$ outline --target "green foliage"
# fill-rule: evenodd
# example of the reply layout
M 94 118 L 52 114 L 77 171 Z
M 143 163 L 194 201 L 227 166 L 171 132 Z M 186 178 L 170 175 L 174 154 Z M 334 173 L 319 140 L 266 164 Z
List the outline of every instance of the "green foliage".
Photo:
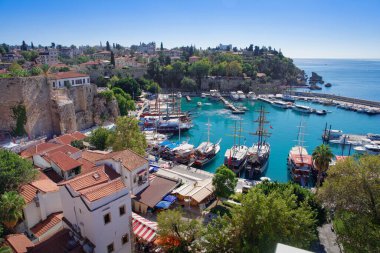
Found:
M 43 64 L 41 67 L 42 70 L 45 75 L 48 73 L 49 69 L 50 68 L 48 64 Z
M 219 198 L 227 198 L 235 192 L 234 190 L 238 181 L 234 172 L 227 168 L 227 167 L 223 165 L 218 168 L 217 169 L 214 176 L 212 180 L 212 184 L 214 187 L 214 194 Z
M 160 63 L 157 59 L 153 58 L 148 64 L 147 71 L 148 76 L 153 80 L 158 83 L 161 83 L 162 85 L 162 80 L 163 76 L 162 76 Z
M 16 105 L 11 108 L 12 112 L 12 116 L 15 121 L 16 121 L 15 127 L 12 127 L 12 134 L 15 136 L 22 136 L 26 134 L 25 126 L 27 122 L 26 109 L 24 105 L 20 103 L 21 104 Z
M 16 225 L 18 220 L 22 218 L 23 216 L 22 208 L 25 206 L 25 202 L 24 198 L 15 191 L 9 191 L 11 192 L 6 192 L 1 195 L 0 202 L 0 222 L 4 224 L 7 228 L 11 229 L 12 228 Z
M 0 253 L 13 253 L 13 251 L 10 247 L 6 246 L 1 246 L 0 249 Z
M 105 98 L 107 102 L 110 102 L 113 98 L 114 100 L 114 95 L 112 91 L 110 90 L 104 90 L 106 91 L 102 91 L 98 93 L 99 96 Z
M 68 67 L 61 67 L 57 70 L 60 72 L 66 72 L 70 71 L 70 68 Z
M 108 141 L 109 145 L 112 146 L 113 151 L 118 151 L 126 149 L 130 149 L 140 155 L 145 156 L 145 150 L 147 146 L 145 136 L 140 130 L 138 124 L 138 120 L 132 117 L 125 116 L 117 118 L 115 131 L 109 136 Z
M 188 91 L 195 91 L 197 89 L 197 85 L 195 81 L 193 79 L 186 77 L 185 77 L 181 80 L 180 84 L 182 89 Z
M 83 148 L 84 150 L 85 146 L 82 140 L 75 140 L 73 141 L 72 141 L 70 145 L 77 148 L 82 150 Z
M 318 193 L 318 197 L 326 206 L 331 208 L 335 211 L 334 224 L 339 242 L 343 244 L 344 252 L 380 252 L 380 246 L 379 242 L 380 236 L 380 156 L 363 156 L 356 159 L 351 157 L 345 159 L 337 162 L 337 164 L 329 169 L 327 178 Z
M 16 154 L 10 151 L 4 150 L 0 150 L 0 195 L 7 191 L 11 191 L 16 190 L 22 185 L 30 182 L 34 180 L 37 174 L 37 170 L 34 169 L 33 164 L 29 161 L 22 158 Z
M 162 242 L 164 242 L 162 246 L 166 252 L 194 252 L 194 248 L 193 244 L 196 239 L 198 239 L 200 232 L 200 226 L 199 222 L 195 219 L 186 220 L 182 218 L 182 212 L 177 209 L 175 210 L 168 210 L 158 213 L 157 217 L 158 229 L 158 234 Z
M 89 140 L 90 144 L 96 148 L 98 150 L 105 150 L 107 147 L 107 140 L 109 137 L 111 133 L 110 131 L 105 128 L 101 127 L 99 127 L 91 132 L 91 135 Z
M 121 89 L 122 88 L 115 87 L 113 88 L 112 87 L 112 92 L 113 92 L 116 99 L 117 100 L 121 116 L 127 115 L 128 113 L 128 111 L 136 110 L 134 100 L 132 100 L 132 97 Z
M 30 75 L 35 76 L 41 75 L 43 72 L 43 70 L 41 68 L 37 67 L 33 67 L 30 71 Z
M 205 58 L 203 59 L 198 61 L 190 65 L 189 70 L 190 74 L 197 80 L 198 85 L 202 84 L 201 83 L 201 79 L 209 74 L 209 72 L 211 68 L 211 64 L 209 60 Z
M 120 88 L 127 93 L 133 98 L 135 98 L 141 95 L 141 90 L 138 83 L 134 78 L 130 77 L 126 77 L 121 79 L 116 82 L 115 82 L 114 86 Z
M 242 67 L 240 63 L 241 62 L 236 61 L 232 61 L 227 64 L 226 71 L 227 76 L 234 76 L 232 77 L 241 76 L 242 74 Z
M 324 173 L 328 170 L 330 162 L 331 162 L 334 156 L 333 152 L 332 151 L 329 147 L 328 145 L 323 144 L 321 145 L 316 147 L 312 154 L 312 159 L 313 157 L 315 167 L 318 171 L 317 180 L 317 185 L 316 183 L 317 190 L 320 185 L 320 181 L 323 173 Z
M 111 57 L 110 64 L 114 66 L 115 66 L 115 59 L 113 51 L 111 51 Z
M 11 72 L 13 72 L 22 70 L 22 67 L 18 64 L 14 62 L 10 65 L 9 70 Z
M 23 56 L 26 61 L 34 61 L 39 57 L 39 53 L 36 51 L 31 50 L 29 51 L 22 51 L 21 54 Z
M 95 82 L 98 87 L 107 87 L 107 81 L 108 83 L 107 78 L 106 80 L 103 76 L 99 76 L 96 80 Z

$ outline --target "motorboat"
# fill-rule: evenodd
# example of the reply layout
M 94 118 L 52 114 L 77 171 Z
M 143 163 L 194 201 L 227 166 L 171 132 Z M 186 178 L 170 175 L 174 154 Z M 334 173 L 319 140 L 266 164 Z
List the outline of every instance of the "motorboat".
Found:
M 245 167 L 245 164 L 247 159 L 248 147 L 244 145 L 235 145 L 228 149 L 226 151 L 224 157 L 224 164 L 234 172 L 237 174 Z
M 282 97 L 282 99 L 283 101 L 290 102 L 294 103 L 295 102 L 295 98 L 292 96 L 288 94 L 284 94 Z
M 272 103 L 272 105 L 279 108 L 286 109 L 291 108 L 292 106 L 292 105 L 288 103 L 290 102 L 286 102 L 279 100 L 273 100 Z
M 249 93 L 248 91 L 247 97 L 248 99 L 253 100 L 257 100 L 257 97 L 255 93 L 251 91 Z
M 201 93 L 201 98 L 206 98 L 206 93 Z
M 367 138 L 373 141 L 380 141 L 380 134 L 378 134 L 368 133 L 367 136 Z
M 365 147 L 367 153 L 372 155 L 376 155 L 380 154 L 380 145 L 374 144 L 368 144 L 363 146 Z
M 325 110 L 315 110 L 315 113 L 318 115 L 326 115 L 327 113 L 327 111 Z
M 198 101 L 200 102 L 197 102 L 197 106 L 200 107 L 202 106 L 202 102 Z
M 238 92 L 232 91 L 230 93 L 230 98 L 235 101 L 239 100 L 239 95 L 236 93 Z
M 178 98 L 182 98 L 182 96 L 181 92 L 177 92 L 176 97 Z
M 239 90 L 239 91 L 236 92 L 238 96 L 239 101 L 240 100 L 245 100 L 246 98 L 246 94 L 245 96 L 244 92 Z
M 218 99 L 219 101 L 221 96 L 218 90 L 210 90 L 210 94 L 209 99 L 218 101 Z
M 312 113 L 313 111 L 313 109 L 311 107 L 298 104 L 293 104 L 295 105 L 291 108 L 294 110 L 302 113 Z

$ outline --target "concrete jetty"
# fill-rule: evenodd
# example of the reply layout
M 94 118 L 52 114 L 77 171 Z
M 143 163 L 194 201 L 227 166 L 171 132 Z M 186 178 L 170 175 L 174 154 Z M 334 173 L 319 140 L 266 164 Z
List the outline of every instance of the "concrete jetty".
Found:
M 235 113 L 239 114 L 239 113 L 243 114 L 245 112 L 241 110 L 240 110 L 237 108 L 235 106 L 222 96 L 220 96 L 220 100 L 223 102 L 226 107 L 233 111 L 233 113 Z

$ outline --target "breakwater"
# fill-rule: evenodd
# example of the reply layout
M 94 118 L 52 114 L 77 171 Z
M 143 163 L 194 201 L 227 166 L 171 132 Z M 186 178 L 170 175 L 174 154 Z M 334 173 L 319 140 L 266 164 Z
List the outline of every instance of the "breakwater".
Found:
M 373 107 L 380 108 L 380 102 L 376 101 L 367 100 L 354 98 L 347 97 L 329 94 L 322 93 L 304 92 L 300 92 L 296 91 L 298 92 L 291 92 L 291 95 L 299 96 L 303 97 L 322 98 L 330 99 L 344 102 Z

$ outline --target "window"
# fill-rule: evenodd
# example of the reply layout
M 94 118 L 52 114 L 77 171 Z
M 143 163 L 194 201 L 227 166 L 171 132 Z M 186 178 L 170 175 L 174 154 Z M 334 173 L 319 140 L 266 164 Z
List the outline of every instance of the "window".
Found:
M 123 216 L 125 213 L 125 206 L 123 205 L 124 206 L 120 206 L 119 209 L 120 216 Z
M 114 244 L 112 243 L 108 245 L 107 248 L 107 252 L 109 253 L 114 252 Z
M 129 234 L 127 233 L 124 235 L 123 235 L 121 239 L 123 245 L 124 244 L 125 244 L 129 242 Z
M 87 82 L 90 83 L 90 79 L 88 78 L 87 77 Z
M 72 85 L 74 85 L 74 80 L 72 80 Z
M 107 224 L 111 222 L 111 217 L 110 213 L 108 213 L 104 215 L 104 223 Z

